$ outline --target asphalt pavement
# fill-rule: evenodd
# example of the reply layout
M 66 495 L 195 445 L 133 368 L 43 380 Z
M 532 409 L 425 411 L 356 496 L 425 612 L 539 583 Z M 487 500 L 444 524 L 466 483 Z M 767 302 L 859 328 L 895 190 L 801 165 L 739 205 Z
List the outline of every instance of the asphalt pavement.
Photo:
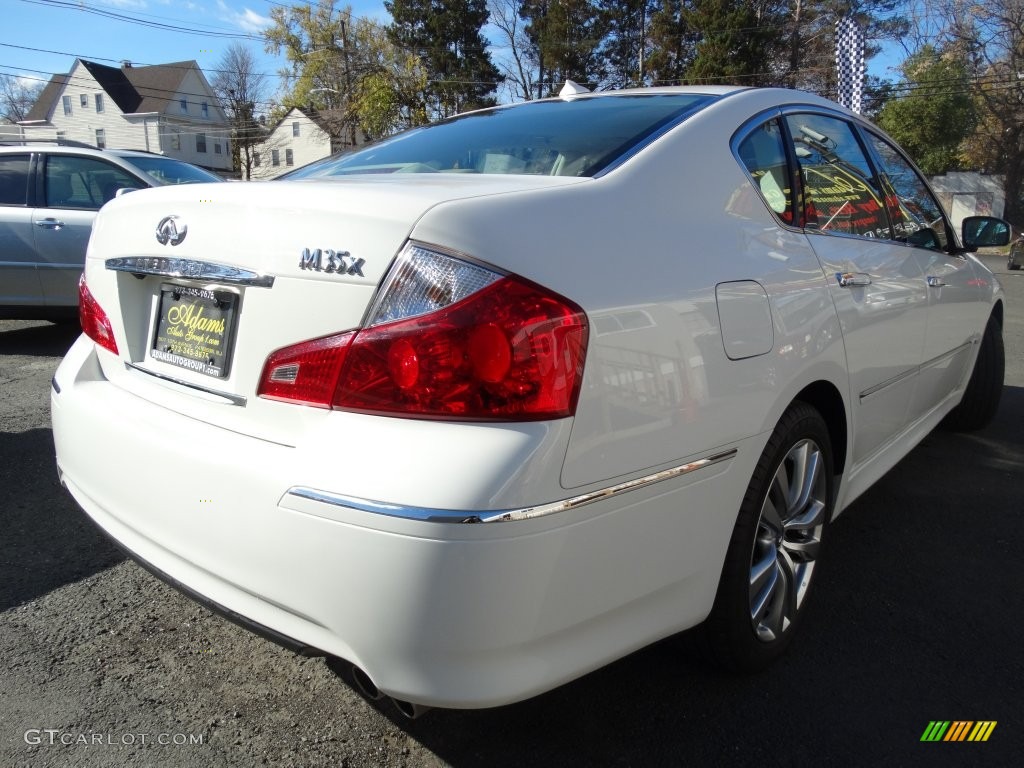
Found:
M 545 695 L 512 706 L 480 711 L 433 711 L 417 721 L 405 721 L 389 704 L 368 703 L 317 659 L 302 659 L 236 627 L 169 589 L 122 556 L 92 525 L 57 483 L 49 421 L 49 381 L 76 329 L 40 322 L 0 322 L 0 766 L 68 766 L 565 766 L 788 765 L 812 766 L 1017 765 L 1024 745 L 1024 271 L 1007 272 L 1003 259 L 985 257 L 1007 290 L 1005 388 L 992 426 L 973 435 L 936 431 L 831 526 L 824 564 L 807 620 L 791 652 L 770 670 L 753 677 L 727 676 L 707 666 L 688 635 L 671 638 Z M 921 742 L 922 733 L 935 721 L 996 721 L 988 741 L 981 743 Z M 95 435 L 96 451 L 103 451 L 103 435 Z

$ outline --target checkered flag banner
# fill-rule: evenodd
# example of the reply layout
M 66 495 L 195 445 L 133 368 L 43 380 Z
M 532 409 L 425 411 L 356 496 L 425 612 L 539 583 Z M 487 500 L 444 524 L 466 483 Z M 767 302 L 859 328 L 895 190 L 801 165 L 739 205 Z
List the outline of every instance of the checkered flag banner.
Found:
M 838 77 L 838 103 L 857 113 L 861 112 L 862 91 L 865 72 L 864 55 L 865 46 L 863 33 L 858 23 L 852 18 L 847 16 L 836 21 L 836 61 Z

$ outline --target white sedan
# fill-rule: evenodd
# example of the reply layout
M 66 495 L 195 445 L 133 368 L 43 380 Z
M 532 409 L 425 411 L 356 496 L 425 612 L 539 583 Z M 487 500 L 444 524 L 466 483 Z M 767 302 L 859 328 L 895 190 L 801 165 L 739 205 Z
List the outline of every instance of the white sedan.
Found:
M 763 667 L 785 651 L 806 611 L 829 523 L 939 424 L 978 429 L 992 418 L 1001 392 L 1003 292 L 994 276 L 969 252 L 1008 240 L 1005 221 L 970 217 L 958 235 L 919 172 L 880 130 L 827 100 L 794 91 L 706 87 L 578 94 L 461 115 L 310 166 L 279 182 L 158 189 L 124 196 L 102 208 L 90 241 L 80 300 L 83 331 L 53 379 L 52 410 L 58 467 L 63 484 L 96 523 L 142 563 L 201 601 L 288 646 L 349 664 L 366 694 L 391 696 L 409 716 L 431 707 L 488 707 L 537 695 L 661 638 L 701 623 L 720 662 L 746 671 Z

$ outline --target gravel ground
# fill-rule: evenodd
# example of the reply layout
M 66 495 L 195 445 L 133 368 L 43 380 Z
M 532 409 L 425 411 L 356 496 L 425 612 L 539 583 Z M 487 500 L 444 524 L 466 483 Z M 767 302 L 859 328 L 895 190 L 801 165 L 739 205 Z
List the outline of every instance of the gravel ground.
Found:
M 0 321 L 0 681 L 0 766 L 437 766 L 810 764 L 819 765 L 1015 765 L 1024 746 L 1020 701 L 1024 698 L 1024 589 L 1024 536 L 1019 521 L 1024 501 L 1024 273 L 1007 273 L 998 259 L 990 259 L 1011 297 L 1007 325 L 1007 383 L 997 421 L 990 429 L 968 436 L 936 432 L 833 526 L 826 569 L 798 644 L 775 668 L 753 678 L 721 676 L 698 661 L 690 637 L 672 638 L 534 700 L 479 712 L 435 711 L 416 721 L 405 720 L 388 704 L 368 703 L 318 659 L 304 659 L 257 638 L 178 594 L 123 557 L 92 525 L 57 483 L 49 421 L 49 379 L 76 331 L 46 323 Z M 986 744 L 920 744 L 920 735 L 933 719 L 997 719 L 998 725 Z

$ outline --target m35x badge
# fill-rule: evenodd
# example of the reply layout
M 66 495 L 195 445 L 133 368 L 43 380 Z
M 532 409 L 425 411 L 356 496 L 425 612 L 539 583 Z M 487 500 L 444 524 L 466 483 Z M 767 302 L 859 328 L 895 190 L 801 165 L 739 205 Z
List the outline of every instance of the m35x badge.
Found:
M 347 251 L 338 251 L 331 249 L 314 249 L 304 248 L 300 256 L 299 267 L 304 270 L 308 270 L 341 275 L 351 275 L 364 277 L 362 270 L 365 260 L 360 258 L 355 258 Z

